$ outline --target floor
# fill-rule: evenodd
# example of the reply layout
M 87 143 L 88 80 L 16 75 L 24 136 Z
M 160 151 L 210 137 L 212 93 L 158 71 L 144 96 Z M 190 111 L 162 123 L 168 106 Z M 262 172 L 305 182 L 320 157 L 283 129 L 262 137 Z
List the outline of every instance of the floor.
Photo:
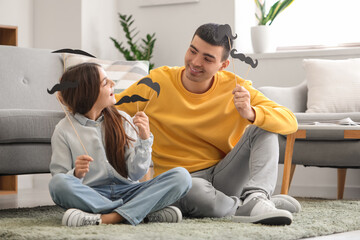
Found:
M 17 194 L 4 195 L 0 195 L 0 209 L 14 208 L 27 207 L 44 206 L 49 205 L 54 205 L 54 204 L 50 196 L 47 188 L 41 187 L 43 188 L 20 189 Z M 354 232 L 349 232 L 320 237 L 312 238 L 308 238 L 305 240 L 356 240 L 360 239 L 360 231 L 352 231 Z
M 20 189 L 17 194 L 1 195 L 0 196 L 0 209 L 15 208 L 31 207 L 40 206 L 54 205 L 47 188 L 43 188 L 41 189 Z

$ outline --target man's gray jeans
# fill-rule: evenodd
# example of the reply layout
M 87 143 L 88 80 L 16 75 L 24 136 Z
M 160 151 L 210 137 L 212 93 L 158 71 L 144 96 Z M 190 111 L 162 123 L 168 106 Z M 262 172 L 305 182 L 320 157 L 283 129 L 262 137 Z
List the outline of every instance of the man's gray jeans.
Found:
M 249 193 L 262 191 L 269 197 L 272 195 L 276 185 L 278 168 L 279 150 L 278 135 L 261 129 L 252 125 L 250 125 L 234 148 L 215 166 L 199 171 L 192 173 L 192 187 L 187 195 L 174 204 L 179 207 L 185 216 L 194 217 L 221 217 L 234 215 L 241 199 L 245 198 Z

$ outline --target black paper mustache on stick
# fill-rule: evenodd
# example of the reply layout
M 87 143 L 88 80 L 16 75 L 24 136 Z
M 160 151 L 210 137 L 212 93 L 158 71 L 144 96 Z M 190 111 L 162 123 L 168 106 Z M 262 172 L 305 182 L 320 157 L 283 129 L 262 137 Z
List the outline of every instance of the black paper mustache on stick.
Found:
M 251 65 L 252 68 L 256 68 L 258 64 L 258 60 L 256 58 L 254 62 L 252 58 L 247 56 L 247 58 L 244 54 L 240 53 L 235 53 L 236 49 L 232 49 L 230 53 L 230 54 L 233 58 L 237 58 L 238 59 L 241 61 L 243 61 L 248 64 Z
M 67 82 L 59 83 L 54 85 L 51 90 L 47 89 L 47 92 L 50 94 L 52 94 L 56 92 L 56 91 L 60 91 L 70 88 L 76 88 L 78 86 L 78 82 L 77 81 L 75 82 Z
M 221 41 L 224 37 L 225 36 L 226 36 L 231 39 L 233 40 L 237 38 L 237 34 L 236 33 L 234 37 L 232 34 L 232 31 L 230 25 L 226 24 L 224 25 L 220 25 L 217 32 L 215 34 L 215 40 L 217 41 Z
M 153 82 L 151 78 L 144 78 L 140 80 L 137 85 L 142 84 L 144 84 L 148 86 L 153 89 L 153 90 L 157 92 L 157 97 L 159 96 L 160 92 L 160 86 L 157 82 Z
M 135 102 L 139 101 L 144 102 L 148 101 L 148 99 L 146 99 L 140 96 L 135 94 L 136 95 L 129 96 L 125 96 L 120 99 L 115 105 L 120 105 L 124 103 L 128 103 Z
M 51 52 L 54 53 L 69 53 L 83 55 L 94 58 L 96 58 L 96 57 L 82 50 L 77 49 L 73 49 L 65 48 L 67 49 L 62 49 Z

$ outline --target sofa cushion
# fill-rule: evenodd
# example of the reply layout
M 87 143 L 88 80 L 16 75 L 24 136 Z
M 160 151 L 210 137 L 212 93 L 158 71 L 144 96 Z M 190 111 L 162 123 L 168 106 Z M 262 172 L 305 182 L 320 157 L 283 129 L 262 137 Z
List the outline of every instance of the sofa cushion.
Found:
M 344 168 L 360 168 L 360 161 L 358 160 L 360 145 L 360 140 L 352 140 L 342 141 L 336 140 L 332 141 L 326 140 L 321 140 L 317 141 L 297 139 L 295 143 L 292 160 L 292 164 L 310 166 Z M 284 159 L 286 146 L 286 137 L 280 135 L 279 138 L 280 149 L 279 154 L 279 163 L 284 163 Z
M 306 78 L 308 85 L 308 92 L 307 113 L 336 112 L 360 112 L 360 59 L 333 60 L 313 59 L 305 59 L 303 62 Z
M 65 64 L 65 69 L 71 66 L 86 62 L 94 62 L 100 64 L 104 69 L 107 74 L 108 78 L 115 82 L 114 91 L 115 93 L 119 93 L 125 89 L 148 74 L 149 65 L 149 61 L 114 61 L 98 59 L 75 54 L 63 53 L 63 57 Z
M 288 108 L 293 112 L 305 112 L 306 110 L 307 98 L 307 91 L 308 93 L 307 85 L 306 81 L 303 81 L 303 82 L 296 86 L 290 87 L 285 87 L 265 86 L 259 87 L 258 90 L 260 91 L 267 97 L 273 101 Z
M 345 113 L 294 113 L 296 117 L 299 124 L 311 124 L 315 122 L 326 123 L 338 123 L 336 122 L 342 119 L 349 118 L 353 121 L 356 122 L 360 122 L 360 112 L 349 112 Z
M 50 143 L 51 138 L 56 125 L 65 115 L 62 111 L 42 110 L 35 110 L 13 109 L 0 109 L 0 143 L 32 143 L 37 142 L 46 143 Z
M 46 89 L 51 87 L 58 82 L 63 70 L 63 65 L 60 54 L 52 53 L 50 50 L 26 48 L 7 46 L 0 46 L 0 80 L 1 84 L 0 91 L 0 109 L 31 109 L 54 110 L 61 110 L 61 108 L 54 96 L 48 94 Z
M 50 173 L 49 166 L 52 152 L 51 148 L 51 144 L 47 143 L 14 143 L 2 143 L 0 146 L 0 156 L 2 156 L 0 163 L 0 175 L 26 174 L 43 173 Z

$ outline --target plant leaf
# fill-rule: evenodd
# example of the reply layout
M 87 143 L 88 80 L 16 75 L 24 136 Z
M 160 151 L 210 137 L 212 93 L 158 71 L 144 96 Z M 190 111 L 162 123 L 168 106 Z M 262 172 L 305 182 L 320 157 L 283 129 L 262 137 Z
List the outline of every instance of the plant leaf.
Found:
M 270 24 L 269 24 L 270 26 L 278 14 L 288 7 L 294 0 L 286 0 L 282 2 L 281 3 L 279 7 L 276 12 L 272 18 Z
M 150 62 L 151 57 L 152 58 L 153 49 L 156 41 L 155 37 L 155 33 L 151 34 L 147 34 L 145 38 L 141 39 L 141 43 L 139 46 L 138 43 L 139 39 L 136 40 L 135 38 L 140 32 L 135 30 L 137 29 L 132 27 L 135 21 L 131 15 L 127 15 L 118 13 L 119 19 L 120 24 L 124 32 L 125 36 L 127 40 L 126 42 L 129 46 L 129 50 L 123 46 L 123 42 L 119 42 L 115 39 L 111 37 L 110 38 L 113 42 L 115 46 L 124 56 L 125 60 L 148 60 L 149 62 L 149 69 L 152 69 L 154 66 L 154 64 Z

